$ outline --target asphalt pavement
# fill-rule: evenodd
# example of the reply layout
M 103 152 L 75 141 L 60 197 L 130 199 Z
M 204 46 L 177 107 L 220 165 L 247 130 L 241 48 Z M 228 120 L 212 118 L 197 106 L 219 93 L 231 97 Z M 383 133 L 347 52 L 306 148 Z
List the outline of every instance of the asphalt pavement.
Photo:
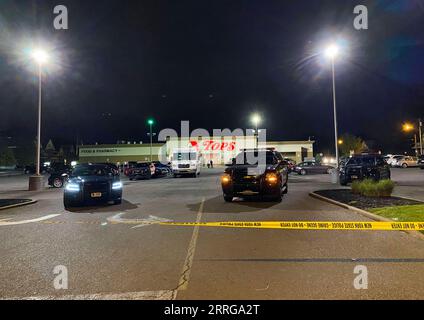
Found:
M 166 178 L 143 181 L 124 181 L 124 202 L 118 206 L 85 207 L 67 211 L 63 208 L 62 190 L 49 189 L 39 192 L 27 192 L 27 176 L 0 177 L 0 199 L 21 197 L 39 200 L 33 205 L 0 211 L 0 298 L 15 298 L 118 299 L 122 298 L 137 299 L 421 299 L 424 295 L 424 282 L 420 280 L 424 270 L 424 241 L 403 232 L 393 231 L 331 231 L 240 229 L 164 226 L 158 225 L 160 221 L 188 222 L 301 220 L 306 221 L 368 221 L 356 213 L 310 197 L 309 192 L 333 187 L 329 175 L 290 176 L 289 192 L 281 203 L 238 200 L 232 203 L 225 203 L 221 194 L 219 177 L 222 169 L 204 170 L 199 178 Z M 402 184 L 414 184 L 413 189 L 424 187 L 423 171 L 418 169 L 394 170 L 393 178 L 399 180 L 396 192 L 408 193 Z M 357 290 L 354 286 L 354 270 L 359 264 L 368 268 L 368 289 Z M 68 289 L 55 289 L 56 266 L 66 266 L 68 277 Z

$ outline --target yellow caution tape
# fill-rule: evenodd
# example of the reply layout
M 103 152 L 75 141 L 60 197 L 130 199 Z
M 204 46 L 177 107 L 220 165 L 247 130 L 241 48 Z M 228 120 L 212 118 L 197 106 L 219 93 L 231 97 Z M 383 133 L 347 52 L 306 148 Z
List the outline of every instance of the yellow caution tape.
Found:
M 260 222 L 252 221 L 250 222 L 237 221 L 233 222 L 202 222 L 198 223 L 186 222 L 168 222 L 160 223 L 160 225 L 169 226 L 185 226 L 190 227 L 194 226 L 205 227 L 242 228 L 255 228 L 297 230 L 374 230 L 397 231 L 403 231 L 424 230 L 424 222 L 364 222 L 318 221 L 276 221 Z

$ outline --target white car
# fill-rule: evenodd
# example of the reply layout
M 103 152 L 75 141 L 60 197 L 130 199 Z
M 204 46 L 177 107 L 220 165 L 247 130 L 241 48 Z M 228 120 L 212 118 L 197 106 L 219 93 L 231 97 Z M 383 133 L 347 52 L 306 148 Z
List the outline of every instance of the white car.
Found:
M 402 155 L 388 155 L 383 158 L 386 160 L 387 164 L 389 164 L 391 166 L 395 166 L 394 163 L 399 159 L 405 156 Z
M 405 168 L 410 167 L 417 167 L 418 165 L 418 161 L 417 157 L 409 156 L 402 156 L 402 157 L 393 162 L 392 166 Z

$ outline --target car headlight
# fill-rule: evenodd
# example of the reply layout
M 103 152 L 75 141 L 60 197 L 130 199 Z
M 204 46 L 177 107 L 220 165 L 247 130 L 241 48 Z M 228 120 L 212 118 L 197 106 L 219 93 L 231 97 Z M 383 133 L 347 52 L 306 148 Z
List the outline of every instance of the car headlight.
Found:
M 276 173 L 270 172 L 272 173 L 267 173 L 265 177 L 265 180 L 270 183 L 276 183 L 278 181 L 278 177 Z
M 115 190 L 123 189 L 122 188 L 122 182 L 114 182 L 112 185 L 112 189 Z
M 79 184 L 73 183 L 68 183 L 66 186 L 66 190 L 72 192 L 76 192 L 80 191 L 80 187 Z
M 222 184 L 227 184 L 231 182 L 231 176 L 229 174 L 225 174 L 221 176 L 221 180 Z

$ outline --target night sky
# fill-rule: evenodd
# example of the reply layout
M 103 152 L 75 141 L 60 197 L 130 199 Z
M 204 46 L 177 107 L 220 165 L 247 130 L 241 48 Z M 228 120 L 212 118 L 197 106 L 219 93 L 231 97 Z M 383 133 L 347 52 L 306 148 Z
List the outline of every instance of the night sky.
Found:
M 400 131 L 402 121 L 424 117 L 424 0 L 329 1 L 321 0 L 266 1 L 262 0 L 133 1 L 125 0 L 44 1 L 2 0 L 0 4 L 0 133 L 32 139 L 36 134 L 37 80 L 34 66 L 26 62 L 21 52 L 38 41 L 48 44 L 57 58 L 55 66 L 48 70 L 44 88 L 43 130 L 42 135 L 45 144 L 50 137 L 57 143 L 75 143 L 78 136 L 85 143 L 114 143 L 118 140 L 147 141 L 145 120 L 152 115 L 157 121 L 156 131 L 165 128 L 179 129 L 180 120 L 190 120 L 192 128 L 249 128 L 249 115 L 255 111 L 261 113 L 270 140 L 306 140 L 310 136 L 317 140 L 317 151 L 332 150 L 333 124 L 330 63 L 322 58 L 320 51 L 329 41 L 345 39 L 347 45 L 346 52 L 336 61 L 339 133 L 351 133 L 372 141 L 386 152 L 410 152 L 410 137 Z M 358 31 L 353 28 L 353 7 L 363 3 L 369 8 L 369 29 Z M 53 25 L 53 7 L 59 4 L 66 5 L 69 11 L 69 30 L 54 30 Z

